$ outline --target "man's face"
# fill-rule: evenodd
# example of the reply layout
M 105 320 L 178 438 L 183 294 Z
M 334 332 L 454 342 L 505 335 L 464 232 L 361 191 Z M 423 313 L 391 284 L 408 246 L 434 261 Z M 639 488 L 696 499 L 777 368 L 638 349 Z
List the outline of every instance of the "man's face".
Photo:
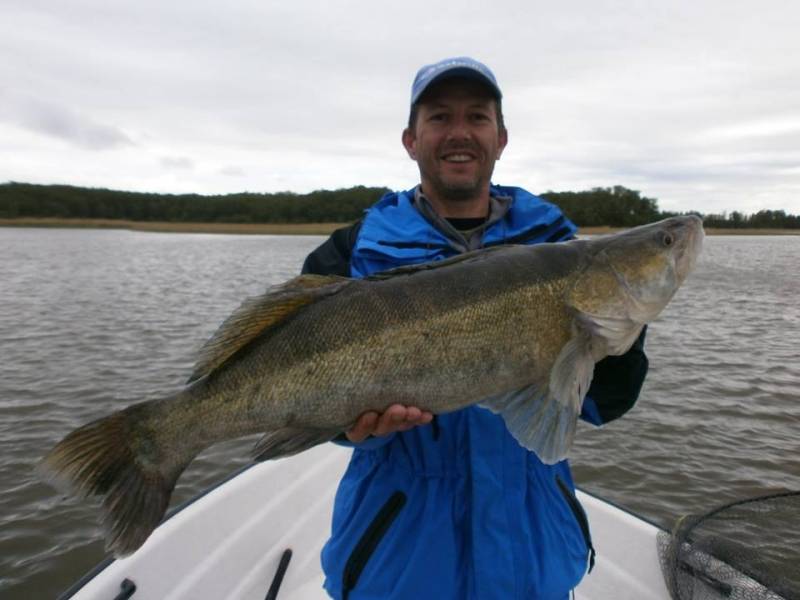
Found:
M 472 200 L 485 194 L 486 198 L 495 162 L 500 156 L 507 142 L 507 134 L 505 129 L 500 130 L 497 122 L 496 101 L 487 88 L 475 80 L 451 78 L 436 84 L 426 92 L 419 103 L 415 127 L 403 131 L 403 142 L 410 157 L 418 163 L 423 192 L 443 202 Z

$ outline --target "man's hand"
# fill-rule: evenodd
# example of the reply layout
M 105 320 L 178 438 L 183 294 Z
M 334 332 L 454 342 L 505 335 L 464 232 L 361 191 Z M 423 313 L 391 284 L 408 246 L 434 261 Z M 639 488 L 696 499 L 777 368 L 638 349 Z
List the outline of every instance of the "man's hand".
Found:
M 405 431 L 419 425 L 425 425 L 431 422 L 433 418 L 433 414 L 413 406 L 406 406 L 399 404 L 393 404 L 380 414 L 374 411 L 369 411 L 362 414 L 353 427 L 344 434 L 351 443 L 358 443 L 370 436 L 383 436 L 400 431 Z

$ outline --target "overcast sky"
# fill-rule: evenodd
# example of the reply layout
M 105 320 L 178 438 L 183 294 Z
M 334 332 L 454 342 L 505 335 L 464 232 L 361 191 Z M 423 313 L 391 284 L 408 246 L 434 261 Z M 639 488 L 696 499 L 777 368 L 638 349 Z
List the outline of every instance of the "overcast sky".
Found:
M 298 191 L 366 184 L 404 190 L 418 183 L 418 172 L 400 144 L 412 78 L 420 66 L 449 56 L 470 55 L 490 65 L 501 83 L 510 144 L 495 170 L 494 183 L 523 186 L 533 192 L 579 190 L 619 184 L 658 199 L 661 210 L 752 211 L 769 208 L 800 214 L 800 3 L 795 0 L 634 1 L 586 0 L 403 1 L 239 0 L 220 1 L 0 0 L 0 181 L 59 183 L 141 191 L 210 193 Z

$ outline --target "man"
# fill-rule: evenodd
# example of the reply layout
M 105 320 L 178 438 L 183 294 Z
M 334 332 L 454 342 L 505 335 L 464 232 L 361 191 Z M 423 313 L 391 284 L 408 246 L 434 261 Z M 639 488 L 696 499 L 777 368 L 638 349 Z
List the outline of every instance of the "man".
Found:
M 354 447 L 353 456 L 336 495 L 331 536 L 322 553 L 326 590 L 335 598 L 469 599 L 566 598 L 593 563 L 594 553 L 585 516 L 576 499 L 568 463 L 546 465 L 512 439 L 500 416 L 476 406 L 436 417 L 418 408 L 394 405 L 381 414 L 365 413 L 341 441 Z M 421 184 L 409 192 L 389 193 L 367 211 L 362 221 L 336 232 L 307 258 L 302 271 L 361 277 L 393 267 L 429 261 L 496 244 L 555 242 L 573 237 L 577 228 L 555 207 L 521 189 L 490 185 L 494 164 L 501 157 L 508 140 L 501 107 L 501 91 L 491 70 L 471 58 L 459 57 L 421 68 L 413 82 L 409 123 L 401 137 L 407 153 L 418 164 Z M 620 416 L 634 404 L 648 368 L 641 337 L 627 355 L 607 358 L 596 366 L 594 381 L 584 404 L 582 417 L 598 425 Z

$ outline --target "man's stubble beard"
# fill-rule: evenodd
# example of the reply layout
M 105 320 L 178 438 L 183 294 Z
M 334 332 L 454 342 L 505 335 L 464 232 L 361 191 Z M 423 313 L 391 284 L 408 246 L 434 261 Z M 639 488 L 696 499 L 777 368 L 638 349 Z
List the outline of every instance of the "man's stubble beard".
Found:
M 457 183 L 449 183 L 437 176 L 422 172 L 423 178 L 429 182 L 433 190 L 427 190 L 423 188 L 423 192 L 430 195 L 433 191 L 437 197 L 445 201 L 460 202 L 466 202 L 472 200 L 481 194 L 487 186 L 492 174 L 490 173 L 485 177 L 478 175 L 474 180 Z

